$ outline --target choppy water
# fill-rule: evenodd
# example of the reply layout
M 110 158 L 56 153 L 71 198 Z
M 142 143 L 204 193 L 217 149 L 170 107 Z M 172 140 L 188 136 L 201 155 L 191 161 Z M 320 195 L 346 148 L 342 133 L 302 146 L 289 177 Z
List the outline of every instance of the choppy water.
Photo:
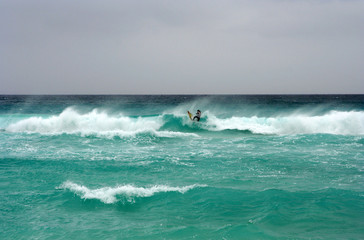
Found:
M 0 96 L 0 239 L 256 239 L 364 239 L 364 95 L 295 96 L 260 96 Z M 187 109 L 195 113 L 198 108 L 202 111 L 201 122 L 191 122 L 186 113 Z

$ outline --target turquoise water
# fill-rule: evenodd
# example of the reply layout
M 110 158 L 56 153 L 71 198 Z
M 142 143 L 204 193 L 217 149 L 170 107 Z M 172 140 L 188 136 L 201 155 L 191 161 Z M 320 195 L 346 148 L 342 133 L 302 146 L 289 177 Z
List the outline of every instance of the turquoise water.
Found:
M 261 96 L 0 96 L 0 239 L 255 239 L 364 239 L 364 95 L 286 96 Z M 194 113 L 199 108 L 202 112 L 201 122 L 191 122 L 186 113 L 187 109 Z

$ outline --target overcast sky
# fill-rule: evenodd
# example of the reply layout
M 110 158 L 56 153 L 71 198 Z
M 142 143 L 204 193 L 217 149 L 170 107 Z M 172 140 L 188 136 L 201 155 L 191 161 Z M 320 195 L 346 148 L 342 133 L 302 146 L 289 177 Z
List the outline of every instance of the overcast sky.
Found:
M 287 0 L 215 1 L 181 0 L 149 1 L 137 0 L 125 1 L 61 0 L 57 1 L 43 0 L 0 0 L 0 94 L 249 94 L 364 93 L 364 0 Z

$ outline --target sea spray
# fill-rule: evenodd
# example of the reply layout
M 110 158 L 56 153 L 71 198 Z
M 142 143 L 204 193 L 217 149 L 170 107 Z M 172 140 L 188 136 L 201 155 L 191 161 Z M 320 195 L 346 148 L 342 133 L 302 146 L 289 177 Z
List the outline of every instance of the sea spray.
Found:
M 6 131 L 13 132 L 39 133 L 44 134 L 75 134 L 88 135 L 92 134 L 101 135 L 134 135 L 143 132 L 151 132 L 155 131 L 161 127 L 162 123 L 160 117 L 134 118 L 124 116 L 120 114 L 116 116 L 110 115 L 97 109 L 85 114 L 81 114 L 72 108 L 66 108 L 61 114 L 47 118 L 37 117 L 26 118 L 10 125 L 6 129 Z
M 111 115 L 97 109 L 95 109 L 88 113 L 82 114 L 71 108 L 67 108 L 61 114 L 47 118 L 41 117 L 32 117 L 23 119 L 13 123 L 4 129 L 9 132 L 18 132 L 48 134 L 79 134 L 83 136 L 95 135 L 98 136 L 117 136 L 121 137 L 132 136 L 143 133 L 149 133 L 161 137 L 196 136 L 196 130 L 203 129 L 210 131 L 237 130 L 247 130 L 259 134 L 328 134 L 351 135 L 364 135 L 364 111 L 331 111 L 321 115 L 312 115 L 300 113 L 270 117 L 261 117 L 253 116 L 249 117 L 237 116 L 222 118 L 215 114 L 205 110 L 202 120 L 197 124 L 189 120 L 186 115 L 175 114 L 163 114 L 156 116 L 143 116 L 135 117 L 125 116 L 121 114 L 115 115 Z
M 268 117 L 234 117 L 222 119 L 213 115 L 208 117 L 206 126 L 209 130 L 216 131 L 220 131 L 228 129 L 245 130 L 249 130 L 254 133 L 265 134 L 317 134 L 321 133 L 326 134 L 355 135 L 364 135 L 364 112 L 357 112 L 353 111 L 347 112 L 332 111 L 320 116 L 300 114 L 284 116 Z

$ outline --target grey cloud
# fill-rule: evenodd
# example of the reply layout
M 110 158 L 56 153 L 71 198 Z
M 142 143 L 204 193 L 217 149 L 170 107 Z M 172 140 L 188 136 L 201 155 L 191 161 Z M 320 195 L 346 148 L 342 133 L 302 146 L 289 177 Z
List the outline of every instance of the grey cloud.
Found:
M 362 93 L 364 89 L 362 82 L 364 55 L 363 45 L 364 31 L 362 26 L 364 3 L 359 1 L 177 1 L 16 1 L 5 0 L 0 3 L 0 29 L 4 36 L 0 40 L 1 93 L 121 93 L 263 93 Z

